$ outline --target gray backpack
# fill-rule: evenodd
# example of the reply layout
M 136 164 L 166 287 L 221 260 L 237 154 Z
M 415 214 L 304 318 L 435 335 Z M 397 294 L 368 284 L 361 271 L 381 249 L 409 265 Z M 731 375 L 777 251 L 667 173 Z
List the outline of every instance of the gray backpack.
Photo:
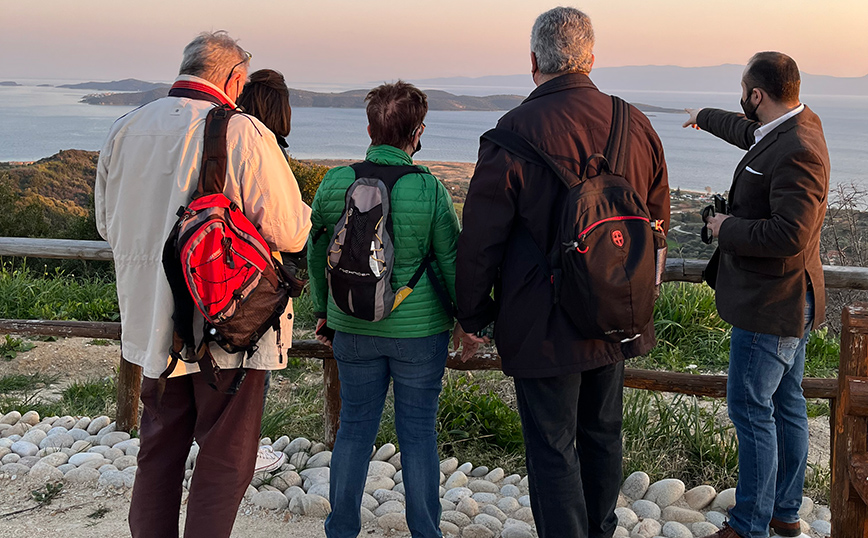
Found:
M 394 261 L 394 249 L 391 213 L 391 191 L 399 179 L 407 174 L 425 172 L 416 166 L 387 166 L 365 161 L 351 165 L 356 175 L 356 179 L 346 192 L 344 210 L 335 227 L 328 251 L 327 274 L 330 292 L 335 303 L 343 313 L 368 321 L 378 321 L 387 317 L 413 290 L 423 273 L 427 271 L 438 295 L 444 293 L 431 266 L 432 255 L 426 256 L 422 263 L 406 286 L 394 291 L 391 284 Z

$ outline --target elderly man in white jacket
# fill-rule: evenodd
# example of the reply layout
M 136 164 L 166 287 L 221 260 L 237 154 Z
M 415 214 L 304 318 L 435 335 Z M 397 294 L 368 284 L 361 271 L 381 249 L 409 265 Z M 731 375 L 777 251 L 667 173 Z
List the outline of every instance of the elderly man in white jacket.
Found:
M 265 371 L 284 367 L 274 330 L 261 337 L 258 351 L 250 357 L 227 354 L 216 346 L 211 348 L 221 372 L 222 391 L 214 391 L 201 378 L 197 366 L 180 362 L 166 383 L 162 398 L 157 400 L 157 379 L 168 366 L 172 334 L 173 298 L 162 264 L 162 247 L 176 219 L 176 210 L 188 203 L 197 184 L 203 145 L 204 123 L 209 110 L 221 104 L 233 105 L 246 80 L 250 56 L 225 32 L 199 34 L 185 49 L 179 76 L 168 95 L 129 113 L 115 122 L 100 154 L 95 189 L 96 219 L 99 232 L 109 243 L 113 252 L 122 325 L 122 343 L 125 359 L 143 368 L 141 446 L 129 518 L 132 537 L 179 537 L 179 511 L 187 456 L 194 437 L 200 448 L 190 487 L 184 537 L 229 537 L 239 504 L 253 475 L 261 417 Z M 272 133 L 256 118 L 238 113 L 230 119 L 227 135 L 228 156 L 224 195 L 239 205 L 274 251 L 297 252 L 303 248 L 310 226 L 310 208 L 303 203 L 296 181 Z M 235 395 L 224 393 L 239 367 L 249 372 Z M 291 307 L 281 319 L 282 333 L 291 336 Z

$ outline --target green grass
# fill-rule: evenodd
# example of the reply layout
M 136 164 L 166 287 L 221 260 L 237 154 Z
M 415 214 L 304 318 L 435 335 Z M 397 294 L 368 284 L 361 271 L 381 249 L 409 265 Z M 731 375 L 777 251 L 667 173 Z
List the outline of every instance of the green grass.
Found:
M 56 416 L 69 415 L 84 416 L 113 415 L 116 407 L 116 386 L 114 376 L 73 383 L 61 391 L 57 399 L 46 397 L 45 392 L 57 383 L 57 378 L 39 374 L 5 376 L 0 379 L 0 410 L 4 413 L 14 410 L 24 413 L 31 410 L 37 411 L 40 416 Z
M 624 476 L 636 471 L 645 471 L 653 481 L 665 478 L 678 478 L 688 484 L 711 484 L 719 490 L 736 485 L 738 461 L 737 442 L 734 428 L 722 412 L 722 402 L 718 400 L 702 401 L 696 398 L 679 395 L 672 397 L 646 391 L 626 389 L 624 395 L 623 432 L 624 454 L 623 466 Z
M 10 264 L 4 263 L 0 268 L 0 317 L 10 319 L 74 320 L 83 321 L 117 321 L 119 317 L 115 287 L 113 279 L 106 277 L 77 278 L 73 275 L 59 271 L 38 273 L 26 267 L 13 268 Z
M 47 388 L 57 383 L 59 376 L 52 376 L 36 372 L 32 374 L 13 374 L 0 377 L 0 396 L 12 392 L 35 392 L 42 389 Z
M 629 367 L 680 372 L 725 374 L 728 368 L 731 327 L 718 316 L 714 300 L 714 292 L 708 286 L 688 283 L 671 282 L 662 284 L 660 296 L 655 307 L 655 327 L 658 345 L 646 355 L 629 361 Z M 811 333 L 806 350 L 805 377 L 836 377 L 840 351 L 840 339 L 824 328 Z

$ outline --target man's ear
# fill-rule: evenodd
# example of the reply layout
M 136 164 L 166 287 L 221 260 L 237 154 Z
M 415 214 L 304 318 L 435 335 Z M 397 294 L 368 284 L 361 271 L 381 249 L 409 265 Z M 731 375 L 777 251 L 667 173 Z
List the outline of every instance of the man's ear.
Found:
M 536 52 L 531 51 L 530 53 L 531 67 L 531 74 L 534 75 L 539 70 L 538 65 L 537 59 L 535 53 Z
M 372 138 L 371 133 L 371 127 L 369 124 L 367 127 L 367 131 L 369 138 Z
M 592 69 L 595 62 L 595 55 L 593 54 L 592 53 L 591 60 L 588 70 L 588 73 L 590 73 Z

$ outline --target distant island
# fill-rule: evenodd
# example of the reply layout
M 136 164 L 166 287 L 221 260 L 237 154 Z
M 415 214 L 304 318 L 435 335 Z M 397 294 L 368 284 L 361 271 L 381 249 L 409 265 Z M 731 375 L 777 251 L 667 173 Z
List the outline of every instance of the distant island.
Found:
M 20 86 L 22 85 L 18 83 L 13 81 L 0 81 L 0 86 L 14 87 L 15 86 Z
M 165 84 L 157 84 L 129 79 L 110 83 L 84 83 L 90 87 L 99 85 L 103 92 L 84 96 L 80 102 L 96 105 L 125 106 L 140 106 L 167 95 L 170 86 Z M 440 111 L 500 111 L 509 110 L 519 105 L 525 97 L 520 95 L 495 95 L 481 96 L 457 95 L 440 90 L 425 90 L 428 97 L 429 110 Z M 365 108 L 364 98 L 368 91 L 363 89 L 334 93 L 323 93 L 294 89 L 290 89 L 290 101 L 293 107 L 304 108 L 351 108 L 356 109 Z M 637 108 L 646 113 L 683 113 L 684 110 L 634 103 Z M 106 90 L 107 86 L 112 85 L 128 88 L 150 84 L 154 87 L 145 91 Z
M 57 86 L 60 88 L 74 89 L 95 90 L 109 92 L 117 91 L 122 92 L 143 92 L 164 87 L 169 87 L 165 84 L 148 82 L 136 79 L 123 79 L 123 80 L 107 82 L 94 82 L 94 81 L 76 84 L 69 84 Z

